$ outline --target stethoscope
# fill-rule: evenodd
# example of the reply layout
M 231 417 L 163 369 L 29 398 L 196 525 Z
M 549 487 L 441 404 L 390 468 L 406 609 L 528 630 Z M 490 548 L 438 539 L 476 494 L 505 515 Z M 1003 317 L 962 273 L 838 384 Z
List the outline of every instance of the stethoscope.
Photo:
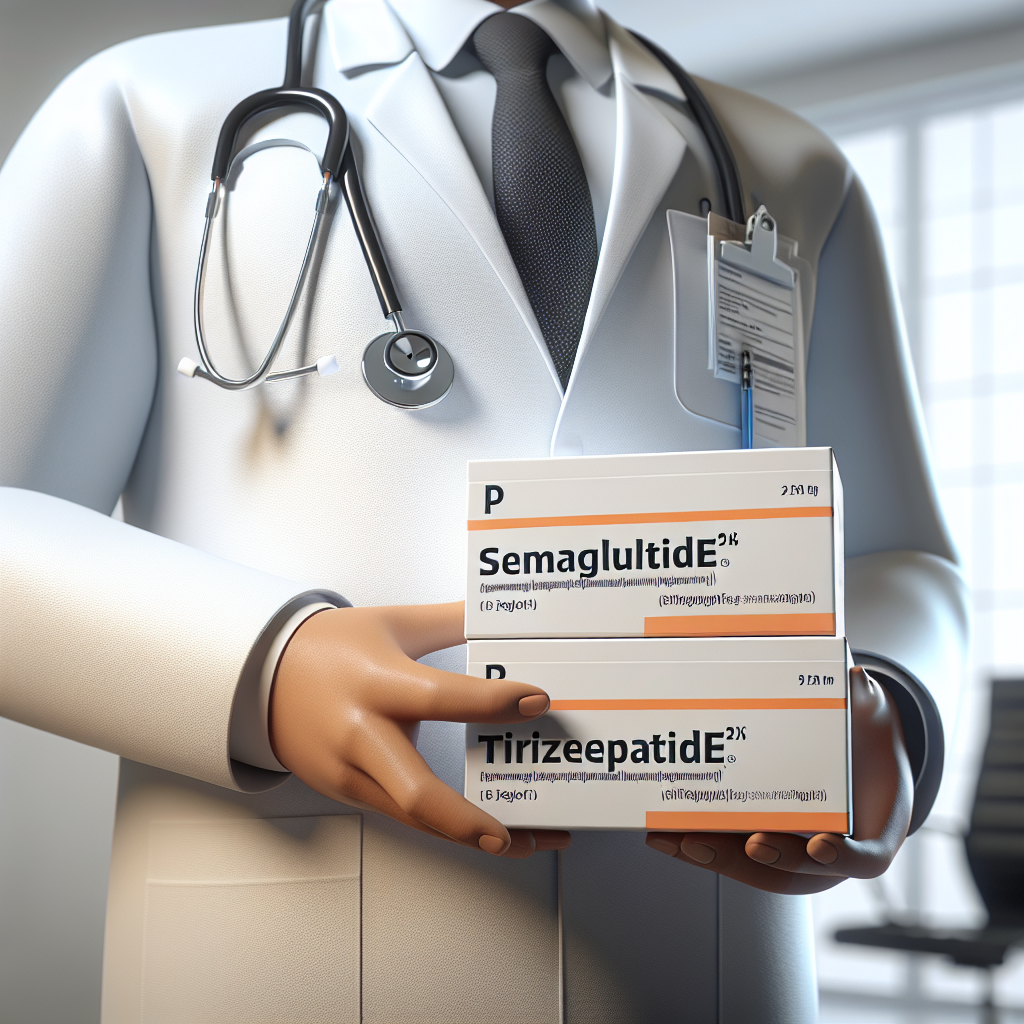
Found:
M 296 0 L 289 17 L 284 85 L 259 92 L 241 101 L 228 115 L 219 133 L 211 175 L 214 184 L 208 197 L 194 293 L 194 325 L 200 363 L 183 357 L 177 370 L 187 377 L 201 377 L 227 390 L 244 391 L 265 384 L 316 374 L 325 377 L 339 370 L 335 355 L 327 355 L 310 364 L 281 371 L 273 370 L 308 279 L 314 256 L 320 247 L 333 182 L 340 184 L 383 315 L 392 329 L 373 338 L 362 355 L 362 373 L 367 386 L 381 400 L 397 408 L 412 410 L 429 408 L 448 396 L 454 381 L 454 365 L 448 350 L 425 332 L 404 327 L 401 304 L 368 208 L 350 144 L 348 117 L 338 100 L 325 90 L 301 87 L 303 33 L 307 17 L 326 0 Z M 241 129 L 252 117 L 275 109 L 301 106 L 324 118 L 329 132 L 320 165 L 323 181 L 315 203 L 314 220 L 300 269 L 286 311 L 271 345 L 260 365 L 247 377 L 231 378 L 218 371 L 208 348 L 204 322 L 204 298 L 209 250 L 215 218 L 222 202 L 225 185 L 238 162 L 258 147 L 234 152 Z M 721 126 L 697 84 L 669 55 L 637 33 L 632 34 L 668 68 L 687 98 L 693 116 L 708 142 L 716 167 L 725 208 L 723 214 L 733 221 L 743 221 L 743 205 L 738 168 Z

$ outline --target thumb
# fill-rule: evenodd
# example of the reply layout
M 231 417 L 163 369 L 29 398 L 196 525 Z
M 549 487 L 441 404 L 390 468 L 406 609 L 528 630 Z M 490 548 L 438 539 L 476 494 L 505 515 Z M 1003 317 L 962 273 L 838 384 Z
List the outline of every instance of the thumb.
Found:
M 909 827 L 913 798 L 913 783 L 899 716 L 885 689 L 860 668 L 851 670 L 850 685 L 852 728 L 852 752 L 854 834 L 852 838 L 823 834 L 811 838 L 806 846 L 809 856 L 837 873 L 858 877 L 875 877 L 886 869 L 905 838 Z

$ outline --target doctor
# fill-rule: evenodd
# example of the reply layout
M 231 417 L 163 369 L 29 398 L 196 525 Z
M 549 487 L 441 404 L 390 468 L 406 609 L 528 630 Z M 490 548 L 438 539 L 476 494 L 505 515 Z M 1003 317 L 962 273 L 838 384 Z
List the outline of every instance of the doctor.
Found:
M 941 774 L 942 729 L 930 693 L 948 694 L 963 658 L 965 599 L 936 501 L 904 342 L 870 207 L 840 154 L 809 125 L 752 97 L 702 82 L 739 162 L 748 213 L 765 203 L 808 265 L 813 316 L 807 371 L 807 442 L 835 447 L 846 489 L 848 634 L 874 678 L 854 671 L 856 838 L 776 836 L 584 834 L 512 833 L 461 798 L 461 721 L 530 720 L 548 701 L 534 686 L 464 678 L 460 604 L 462 559 L 466 459 L 737 447 L 738 405 L 697 374 L 681 381 L 667 213 L 724 209 L 708 147 L 675 80 L 649 51 L 585 0 L 532 0 L 508 13 L 486 0 L 332 0 L 308 31 L 304 80 L 337 96 L 348 112 L 365 190 L 408 313 L 453 354 L 453 392 L 437 407 L 413 413 L 383 405 L 365 386 L 358 366 L 366 343 L 382 326 L 351 223 L 338 210 L 286 359 L 336 353 L 341 371 L 330 378 L 236 394 L 173 373 L 180 356 L 193 353 L 191 297 L 212 150 L 222 118 L 242 97 L 281 81 L 286 23 L 279 21 L 152 36 L 103 52 L 68 78 L 35 117 L 0 173 L 0 453 L 4 500 L 0 714 L 122 755 L 105 943 L 103 1021 L 812 1021 L 815 994 L 805 893 L 884 870 L 907 832 L 927 815 Z M 289 298 L 320 176 L 308 153 L 276 143 L 254 149 L 236 175 L 210 260 L 208 334 L 238 369 L 259 360 Z M 324 128 L 307 114 L 287 112 L 252 124 L 251 143 L 297 140 L 319 153 Z M 123 494 L 125 525 L 108 517 Z

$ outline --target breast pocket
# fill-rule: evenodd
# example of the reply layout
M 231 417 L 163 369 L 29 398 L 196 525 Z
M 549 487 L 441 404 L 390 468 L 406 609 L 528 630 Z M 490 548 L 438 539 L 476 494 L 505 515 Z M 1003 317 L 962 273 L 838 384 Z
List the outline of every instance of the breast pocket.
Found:
M 360 1020 L 361 817 L 352 815 L 268 819 L 152 823 L 145 901 L 142 1002 L 142 1024 L 277 1024 L 282 1021 L 333 1024 Z

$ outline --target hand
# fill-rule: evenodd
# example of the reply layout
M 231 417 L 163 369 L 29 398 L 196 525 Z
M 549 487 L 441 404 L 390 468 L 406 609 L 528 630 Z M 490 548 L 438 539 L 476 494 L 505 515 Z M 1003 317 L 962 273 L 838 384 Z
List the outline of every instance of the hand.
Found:
M 379 811 L 414 828 L 495 855 L 523 858 L 536 851 L 565 848 L 570 842 L 568 832 L 509 830 L 440 781 L 432 772 L 412 742 L 420 720 L 491 723 L 523 723 L 547 712 L 549 699 L 540 688 L 504 680 L 486 680 L 443 671 L 416 663 L 428 653 L 464 643 L 462 602 L 442 605 L 335 609 L 314 614 L 294 633 L 279 663 L 269 707 L 270 742 L 279 761 L 312 788 L 332 799 Z
M 648 846 L 684 861 L 698 865 L 766 891 L 793 894 L 813 893 L 830 888 L 849 877 L 872 878 L 885 872 L 906 836 L 912 810 L 913 786 L 899 715 L 884 688 L 859 668 L 851 670 L 852 756 L 854 817 L 854 838 L 824 833 L 806 839 L 797 835 L 761 832 L 748 835 L 725 833 L 648 833 Z

